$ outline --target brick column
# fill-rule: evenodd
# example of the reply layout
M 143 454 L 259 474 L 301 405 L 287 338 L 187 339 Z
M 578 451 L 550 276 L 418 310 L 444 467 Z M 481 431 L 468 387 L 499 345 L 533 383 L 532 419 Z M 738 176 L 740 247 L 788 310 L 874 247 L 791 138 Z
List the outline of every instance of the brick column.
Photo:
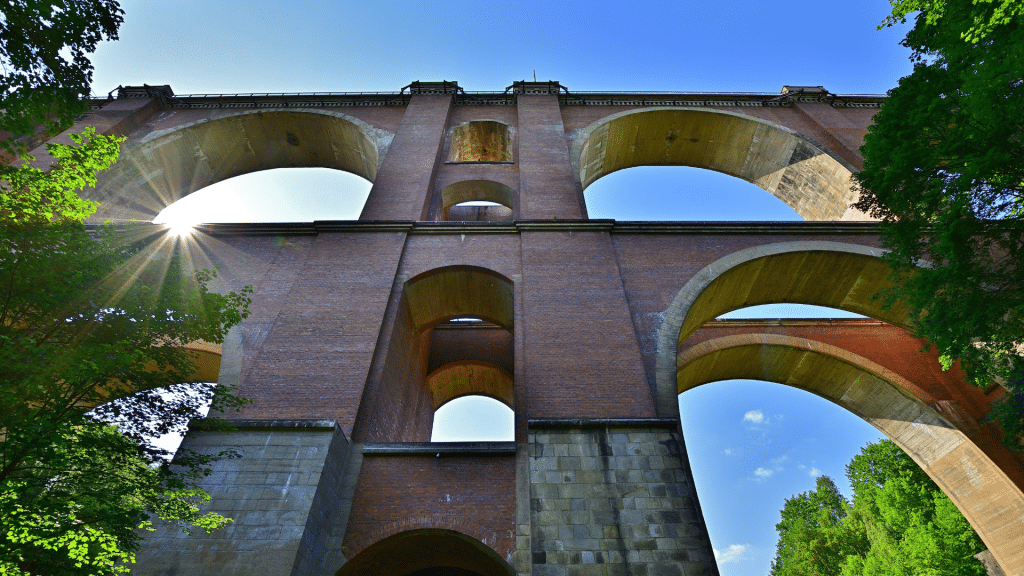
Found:
M 557 95 L 518 95 L 517 102 L 519 139 L 520 209 L 520 219 L 577 219 L 586 217 L 582 189 L 573 176 L 566 137 Z
M 653 397 L 645 376 L 638 343 L 608 231 L 524 231 L 522 235 L 522 319 L 517 321 L 517 332 L 523 331 L 525 375 L 517 377 L 517 385 L 525 381 L 531 417 L 635 417 L 655 415 Z
M 427 95 L 412 95 L 396 134 L 383 161 L 359 220 L 425 220 L 430 197 L 429 192 L 440 162 L 448 120 L 454 98 L 450 95 Z

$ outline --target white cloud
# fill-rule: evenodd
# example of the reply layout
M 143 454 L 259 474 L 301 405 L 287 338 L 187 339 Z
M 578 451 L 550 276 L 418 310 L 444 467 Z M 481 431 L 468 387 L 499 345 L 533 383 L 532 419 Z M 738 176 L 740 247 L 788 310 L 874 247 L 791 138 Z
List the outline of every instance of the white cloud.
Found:
M 733 449 L 729 448 L 728 448 L 723 451 L 723 453 L 726 455 L 730 455 L 734 453 Z
M 713 549 L 714 555 L 719 565 L 741 560 L 743 554 L 747 549 L 749 545 L 732 544 L 725 550 L 720 552 L 719 550 Z
M 770 477 L 774 474 L 774 470 L 767 469 L 762 467 L 758 467 L 754 473 L 759 479 L 766 479 Z
M 749 411 L 743 416 L 743 421 L 747 421 L 751 422 L 755 424 L 760 424 L 765 422 L 765 418 L 763 413 L 759 410 L 752 410 L 754 411 Z
M 813 477 L 817 477 L 822 475 L 822 471 L 814 467 L 812 467 L 808 472 L 809 475 Z

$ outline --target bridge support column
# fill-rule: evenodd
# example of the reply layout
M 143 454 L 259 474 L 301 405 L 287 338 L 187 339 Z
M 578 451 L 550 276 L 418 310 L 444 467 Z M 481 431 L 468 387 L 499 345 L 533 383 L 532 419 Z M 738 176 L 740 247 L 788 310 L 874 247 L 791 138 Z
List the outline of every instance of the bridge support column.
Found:
M 529 437 L 532 576 L 646 575 L 653 576 L 710 576 L 719 574 L 696 494 L 677 419 L 651 419 L 531 420 Z
M 430 196 L 429 191 L 440 163 L 446 129 L 454 97 L 447 94 L 419 94 L 412 96 L 403 116 L 401 123 L 378 172 L 359 220 L 425 220 Z
M 168 523 L 155 522 L 156 531 L 147 536 L 132 572 L 138 576 L 202 576 L 215 573 L 221 576 L 310 576 L 333 575 L 344 562 L 335 526 L 343 523 L 348 508 L 343 501 L 344 476 L 349 452 L 349 443 L 333 421 L 287 420 L 234 421 L 239 430 L 231 432 L 191 430 L 181 446 L 199 453 L 214 454 L 235 447 L 243 457 L 238 459 L 223 459 L 212 464 L 213 473 L 200 482 L 213 498 L 203 512 L 218 512 L 235 520 L 225 528 L 206 535 L 201 530 L 190 537 Z

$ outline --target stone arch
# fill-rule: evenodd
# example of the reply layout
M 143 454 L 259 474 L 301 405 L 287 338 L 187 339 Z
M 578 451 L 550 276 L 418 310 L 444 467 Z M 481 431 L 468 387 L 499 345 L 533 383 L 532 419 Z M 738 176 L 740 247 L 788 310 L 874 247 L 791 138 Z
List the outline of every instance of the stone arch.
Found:
M 515 570 L 490 547 L 479 539 L 452 529 L 422 528 L 407 530 L 389 535 L 358 552 L 339 569 L 335 576 L 374 574 L 387 574 L 397 576 L 440 574 L 445 573 L 486 576 L 515 576 Z M 454 569 L 447 572 L 433 571 L 441 568 Z
M 148 134 L 140 140 L 130 140 L 122 150 L 120 161 L 111 169 L 100 173 L 97 187 L 82 194 L 102 205 L 88 222 L 140 220 L 149 221 L 166 206 L 195 191 L 225 179 L 256 171 L 287 167 L 319 167 L 343 170 L 373 181 L 393 135 L 377 129 L 358 119 L 339 113 L 320 110 L 269 109 L 231 113 Z
M 852 188 L 851 174 L 856 170 L 838 155 L 791 129 L 735 112 L 689 108 L 648 108 L 610 115 L 587 126 L 572 141 L 571 158 L 577 180 L 585 188 L 601 177 L 622 169 L 639 166 L 676 165 L 709 169 L 737 177 L 754 184 L 782 200 L 806 220 L 872 220 L 867 215 L 849 207 L 859 196 Z
M 513 332 L 513 285 L 511 280 L 497 272 L 482 267 L 458 265 L 432 269 L 408 280 L 405 286 L 405 295 L 410 309 L 414 331 L 418 333 L 437 323 L 451 318 L 466 317 L 480 318 L 498 325 L 509 331 Z
M 427 385 L 430 391 L 434 411 L 453 400 L 470 395 L 486 396 L 501 402 L 511 409 L 515 410 L 513 388 L 514 380 L 511 374 L 497 364 L 479 360 L 464 360 L 449 363 L 436 369 L 426 376 Z
M 695 345 L 679 354 L 677 376 L 679 393 L 707 383 L 735 379 L 754 379 L 788 385 L 820 396 L 854 413 L 884 433 L 906 451 L 955 503 L 1008 573 L 1017 573 L 1024 565 L 1024 551 L 1019 546 L 1019 535 L 1024 533 L 1024 493 L 978 445 L 940 413 L 941 403 L 901 376 L 865 358 L 828 344 L 797 337 L 774 334 L 748 334 L 721 337 Z
M 514 130 L 512 126 L 498 120 L 471 120 L 457 125 L 449 131 L 449 142 L 447 162 L 454 163 L 468 163 L 513 162 L 513 146 Z
M 507 185 L 488 180 L 467 180 L 451 184 L 440 190 L 442 220 L 512 220 L 515 209 L 517 193 Z M 489 210 L 482 210 L 478 217 L 470 218 L 464 213 L 468 210 L 456 205 L 471 201 L 488 201 L 498 203 L 503 207 L 481 207 Z
M 656 376 L 658 413 L 663 416 L 677 416 L 676 392 L 676 355 L 679 343 L 707 321 L 732 310 L 761 304 L 780 303 L 812 304 L 852 311 L 904 328 L 909 328 L 908 308 L 897 304 L 886 310 L 873 296 L 888 285 L 889 267 L 880 257 L 885 250 L 854 244 L 825 241 L 794 241 L 753 247 L 724 256 L 698 272 L 679 291 L 666 311 L 659 331 Z

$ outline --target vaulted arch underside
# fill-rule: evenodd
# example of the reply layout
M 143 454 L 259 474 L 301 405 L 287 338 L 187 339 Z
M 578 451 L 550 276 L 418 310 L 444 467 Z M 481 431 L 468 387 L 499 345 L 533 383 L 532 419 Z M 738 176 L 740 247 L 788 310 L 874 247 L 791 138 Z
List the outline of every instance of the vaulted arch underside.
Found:
M 778 303 L 809 304 L 841 309 L 865 315 L 904 328 L 909 327 L 908 309 L 897 304 L 887 308 L 874 296 L 889 285 L 890 269 L 880 257 L 884 251 L 873 247 L 830 241 L 797 241 L 771 244 L 741 250 L 721 258 L 698 272 L 682 287 L 665 313 L 659 336 L 656 375 L 659 413 L 666 416 L 677 415 L 676 352 L 679 344 L 706 322 L 732 310 L 756 305 Z
M 112 169 L 100 172 L 97 186 L 82 195 L 102 204 L 89 221 L 99 223 L 106 221 L 149 221 L 164 208 L 190 193 L 225 179 L 256 171 L 292 167 L 317 167 L 343 170 L 373 181 L 391 138 L 361 121 L 339 113 L 307 110 L 268 110 L 264 111 L 233 113 L 167 130 L 150 133 L 140 140 L 129 140 L 122 150 L 120 158 Z
M 600 178 L 615 171 L 636 166 L 686 166 L 708 169 L 731 175 L 755 184 L 782 200 L 806 220 L 872 220 L 867 215 L 849 207 L 859 197 L 851 182 L 852 167 L 826 148 L 791 130 L 756 118 L 726 111 L 679 108 L 660 108 L 624 112 L 608 116 L 588 126 L 573 140 L 572 159 L 578 180 L 584 188 Z

